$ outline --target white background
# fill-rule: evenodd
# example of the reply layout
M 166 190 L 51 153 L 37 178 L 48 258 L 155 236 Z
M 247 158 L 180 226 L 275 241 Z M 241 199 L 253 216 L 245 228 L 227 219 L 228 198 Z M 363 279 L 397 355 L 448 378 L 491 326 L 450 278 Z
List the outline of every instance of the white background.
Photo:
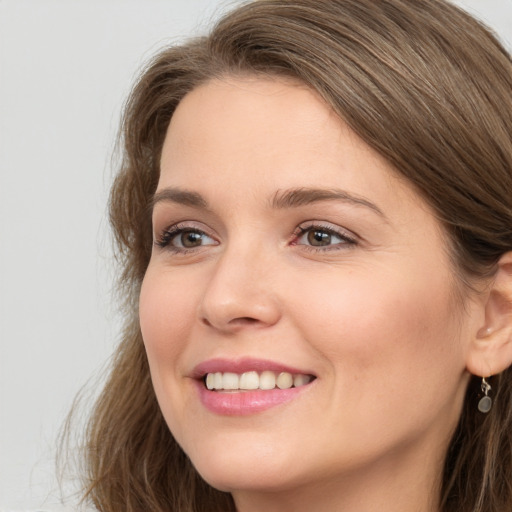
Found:
M 98 373 L 114 347 L 117 333 L 115 311 L 110 295 L 112 266 L 105 204 L 112 173 L 110 161 L 121 106 L 136 73 L 146 59 L 165 44 L 206 30 L 213 17 L 240 0 L 0 0 L 0 511 L 59 510 L 54 465 L 56 436 L 76 393 L 94 373 Z M 480 14 L 512 48 L 512 0 L 459 0 L 460 5 Z

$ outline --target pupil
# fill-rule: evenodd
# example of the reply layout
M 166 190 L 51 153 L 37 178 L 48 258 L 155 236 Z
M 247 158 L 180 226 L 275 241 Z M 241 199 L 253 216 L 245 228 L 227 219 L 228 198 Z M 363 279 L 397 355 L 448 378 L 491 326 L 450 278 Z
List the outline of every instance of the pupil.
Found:
M 181 237 L 181 241 L 184 247 L 195 247 L 200 245 L 201 244 L 202 236 L 200 233 L 194 232 L 184 232 Z
M 318 246 L 322 246 L 329 245 L 331 241 L 331 236 L 328 232 L 319 230 L 311 230 L 308 235 L 308 241 L 311 245 Z

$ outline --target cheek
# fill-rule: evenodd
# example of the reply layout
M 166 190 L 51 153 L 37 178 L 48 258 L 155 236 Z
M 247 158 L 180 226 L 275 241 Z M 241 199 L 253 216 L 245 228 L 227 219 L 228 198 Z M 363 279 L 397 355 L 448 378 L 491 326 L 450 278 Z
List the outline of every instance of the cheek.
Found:
M 463 348 L 458 339 L 458 323 L 450 309 L 452 302 L 449 286 L 435 280 L 415 280 L 407 283 L 402 279 L 381 278 L 355 273 L 348 279 L 345 274 L 342 286 L 336 286 L 332 280 L 323 282 L 318 279 L 310 283 L 311 297 L 307 307 L 297 304 L 300 329 L 321 358 L 327 362 L 326 401 L 322 404 L 325 415 L 343 436 L 328 437 L 332 451 L 346 450 L 345 439 L 367 439 L 365 446 L 353 446 L 356 451 L 376 452 L 386 445 L 416 439 L 434 424 L 446 436 L 456 424 L 462 399 L 460 381 L 464 368 Z
M 184 436 L 181 418 L 186 417 L 188 405 L 186 399 L 188 389 L 184 389 L 183 369 L 180 364 L 187 349 L 187 344 L 193 324 L 197 307 L 196 296 L 190 282 L 185 284 L 164 269 L 156 268 L 150 266 L 142 284 L 139 303 L 140 326 L 150 368 L 151 378 L 158 403 L 169 427 L 178 440 Z
M 302 302 L 297 305 L 301 329 L 315 349 L 329 361 L 338 386 L 347 390 L 352 389 L 354 397 L 367 393 L 378 395 L 394 393 L 404 396 L 410 391 L 411 395 L 424 389 L 425 385 L 435 387 L 442 384 L 446 379 L 453 379 L 453 386 L 464 369 L 464 356 L 463 345 L 460 341 L 458 315 L 453 311 L 451 289 L 445 280 L 416 273 L 414 279 L 403 279 L 408 274 L 405 268 L 402 275 L 391 275 L 387 273 L 380 276 L 356 272 L 344 276 L 338 287 L 331 279 L 316 279 L 310 283 L 310 297 L 307 306 Z
M 194 318 L 194 298 L 192 290 L 184 293 L 182 288 L 163 272 L 156 270 L 149 267 L 142 284 L 139 303 L 139 313 L 141 330 L 152 373 L 153 379 L 159 368 L 175 364 L 177 357 L 184 348 L 188 333 Z

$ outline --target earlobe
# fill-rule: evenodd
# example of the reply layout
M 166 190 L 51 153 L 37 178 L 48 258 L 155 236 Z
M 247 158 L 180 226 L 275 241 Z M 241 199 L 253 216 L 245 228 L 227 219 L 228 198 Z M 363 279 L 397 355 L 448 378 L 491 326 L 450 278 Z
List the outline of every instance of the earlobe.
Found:
M 472 374 L 483 377 L 488 377 L 502 372 L 512 364 L 512 251 L 503 255 L 499 261 L 497 270 L 493 280 L 485 294 L 484 306 L 485 310 L 484 314 L 485 322 L 476 331 L 469 350 L 467 364 L 467 370 Z

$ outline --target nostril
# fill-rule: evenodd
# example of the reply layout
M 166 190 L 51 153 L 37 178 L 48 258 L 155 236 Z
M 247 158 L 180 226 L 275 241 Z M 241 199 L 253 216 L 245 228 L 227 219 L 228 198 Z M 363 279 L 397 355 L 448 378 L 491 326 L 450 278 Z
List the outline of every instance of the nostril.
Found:
M 261 322 L 257 319 L 252 317 L 237 317 L 230 320 L 226 323 L 224 327 L 229 330 L 234 329 L 253 326 Z M 210 321 L 208 318 L 204 317 L 201 320 L 204 325 L 208 327 L 216 328 L 215 323 Z
M 229 323 L 233 325 L 250 325 L 258 322 L 258 320 L 254 318 L 248 317 L 238 317 L 240 318 L 235 318 L 230 321 Z
M 250 317 L 239 317 L 229 320 L 228 324 L 235 325 L 239 324 L 241 325 L 258 323 L 258 319 L 257 319 Z M 203 317 L 202 320 L 203 323 L 208 326 L 213 326 L 213 325 L 208 319 Z

